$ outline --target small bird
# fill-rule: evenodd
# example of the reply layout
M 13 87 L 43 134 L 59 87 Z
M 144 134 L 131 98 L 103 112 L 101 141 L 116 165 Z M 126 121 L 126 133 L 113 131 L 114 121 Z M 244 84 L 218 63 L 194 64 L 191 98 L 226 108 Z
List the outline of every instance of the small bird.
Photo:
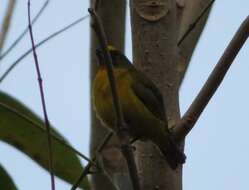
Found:
M 149 140 L 156 144 L 165 157 L 169 165 L 172 169 L 176 169 L 179 164 L 184 164 L 186 157 L 183 152 L 181 152 L 172 138 L 166 122 L 166 115 L 162 96 L 159 90 L 153 82 L 144 74 L 136 69 L 122 52 L 111 46 L 107 46 L 112 59 L 113 67 L 113 71 L 116 79 L 117 87 L 117 94 L 118 94 L 125 122 L 128 127 L 129 134 L 133 138 L 145 140 Z M 98 56 L 99 66 L 93 84 L 93 102 L 97 117 L 100 119 L 103 125 L 113 130 L 115 129 L 115 111 L 113 106 L 111 90 L 104 60 L 103 53 L 101 50 L 96 50 L 97 58 Z

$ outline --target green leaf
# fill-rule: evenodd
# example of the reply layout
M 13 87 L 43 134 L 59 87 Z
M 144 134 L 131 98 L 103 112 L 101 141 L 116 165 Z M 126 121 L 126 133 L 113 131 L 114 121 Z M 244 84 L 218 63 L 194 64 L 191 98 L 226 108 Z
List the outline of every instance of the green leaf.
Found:
M 13 190 L 17 190 L 17 188 L 14 183 L 13 181 L 5 169 L 0 165 L 0 189 Z
M 0 92 L 0 140 L 5 142 L 13 146 L 24 153 L 41 166 L 47 170 L 48 170 L 48 161 L 47 138 L 47 134 L 42 128 L 44 129 L 44 125 L 41 119 L 35 114 L 17 100 L 1 91 Z M 53 157 L 54 171 L 55 175 L 68 182 L 72 184 L 76 181 L 78 177 L 81 173 L 83 169 L 79 159 L 74 152 L 70 149 L 66 147 L 59 142 L 54 137 L 52 141 L 53 151 Z M 88 180 L 85 178 L 79 187 L 86 189 L 90 189 Z M 68 144 L 64 138 L 55 130 L 55 129 L 51 129 L 51 133 L 55 136 L 59 138 Z M 19 115 L 23 115 L 30 119 L 34 124 L 29 122 Z M 16 111 L 11 111 L 2 105 L 4 105 Z

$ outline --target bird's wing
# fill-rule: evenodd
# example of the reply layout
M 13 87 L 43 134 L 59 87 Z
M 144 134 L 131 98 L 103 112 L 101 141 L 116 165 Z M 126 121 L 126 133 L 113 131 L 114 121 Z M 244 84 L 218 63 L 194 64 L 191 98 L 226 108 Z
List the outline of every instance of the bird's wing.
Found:
M 134 79 L 134 81 L 132 85 L 132 88 L 137 97 L 141 100 L 147 109 L 158 118 L 163 121 L 166 121 L 166 114 L 165 112 L 163 99 L 161 94 L 159 90 L 151 80 L 147 78 L 144 74 L 140 72 L 135 69 L 134 70 L 132 69 L 134 71 L 131 71 L 132 76 Z

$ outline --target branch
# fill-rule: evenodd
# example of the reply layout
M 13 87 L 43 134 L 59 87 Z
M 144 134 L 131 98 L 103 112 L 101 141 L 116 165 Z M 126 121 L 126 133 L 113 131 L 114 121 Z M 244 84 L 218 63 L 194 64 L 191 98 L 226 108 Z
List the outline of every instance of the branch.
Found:
M 17 110 L 4 103 L 0 102 L 0 107 L 3 108 L 19 117 L 29 123 L 33 126 L 37 127 L 39 129 L 43 132 L 46 132 L 46 130 L 39 124 L 31 119 L 27 116 L 21 113 Z M 58 137 L 53 134 L 50 135 L 58 142 L 62 145 L 69 149 L 76 154 L 85 160 L 89 162 L 92 162 L 91 159 L 90 159 L 86 156 L 68 144 L 60 138 Z M 91 164 L 96 166 L 96 163 L 93 163 Z
M 189 25 L 188 29 L 184 33 L 178 42 L 177 44 L 178 48 L 186 38 L 196 26 L 203 16 L 209 9 L 211 7 L 215 0 L 211 0 L 208 4 L 201 12 L 199 16 L 195 19 L 193 23 Z
M 126 161 L 121 154 L 120 149 L 120 142 L 115 134 L 106 147 L 102 150 L 101 157 L 101 165 L 106 172 L 96 175 L 92 175 L 91 181 L 94 188 L 104 190 L 115 190 L 122 185 L 124 181 L 120 180 L 117 176 L 121 173 L 126 176 L 123 178 L 125 181 L 130 180 L 129 172 L 127 169 Z M 105 31 L 108 43 L 111 44 L 121 51 L 124 49 L 125 25 L 126 5 L 126 1 L 115 0 L 111 0 L 111 3 L 102 0 L 100 4 L 97 9 L 98 16 L 101 18 Z M 95 154 L 96 149 L 102 140 L 103 136 L 106 132 L 106 128 L 102 126 L 101 122 L 99 120 L 96 116 L 93 105 L 91 103 L 91 123 L 90 154 L 92 158 Z M 98 59 L 96 55 L 96 48 L 99 48 L 99 43 L 94 30 L 91 30 L 90 57 L 90 69 L 91 87 L 92 87 L 96 72 L 98 68 Z M 90 8 L 97 2 L 94 0 L 90 0 Z M 130 188 L 132 183 L 128 183 Z
M 103 27 L 102 26 L 100 23 L 101 22 L 97 14 L 93 9 L 89 9 L 89 12 L 92 17 L 93 21 L 92 26 L 96 33 L 99 39 L 100 45 L 104 53 L 104 58 L 106 61 L 107 73 L 108 75 L 111 88 L 112 95 L 117 122 L 117 126 L 119 124 L 123 125 L 124 121 L 123 115 L 119 99 L 117 92 L 117 88 L 116 81 L 114 76 L 112 60 L 111 56 L 108 50 L 107 49 L 107 42 Z
M 90 170 L 93 165 L 92 163 L 96 163 L 95 162 L 97 158 L 97 154 L 100 154 L 103 149 L 109 141 L 113 135 L 113 132 L 109 132 L 105 137 L 101 144 L 98 147 L 95 154 L 92 159 L 91 162 L 88 163 L 84 169 L 82 173 L 76 181 L 74 185 L 72 186 L 71 190 L 75 190 L 79 185 L 86 175 L 90 173 Z
M 44 39 L 40 41 L 40 42 L 35 45 L 35 48 L 37 48 L 44 44 L 46 42 L 62 33 L 66 31 L 72 27 L 76 25 L 82 21 L 89 17 L 89 15 L 86 15 L 76 20 L 70 24 L 55 32 Z M 8 75 L 18 64 L 21 61 L 28 55 L 32 52 L 32 48 L 31 48 L 24 53 L 14 62 L 11 65 L 0 78 L 0 83 L 3 82 L 3 81 Z M 1 59 L 3 57 L 0 57 L 0 61 Z
M 28 29 L 28 25 L 25 29 L 16 39 L 7 49 L 7 50 L 0 55 L 0 61 L 11 52 L 11 51 L 20 41 L 25 35 L 28 31 L 29 27 Z M 44 2 L 43 6 L 41 8 L 38 12 L 36 16 L 32 20 L 31 24 L 34 25 L 35 23 L 39 18 L 42 14 L 44 10 L 45 10 L 47 6 L 50 1 L 51 0 L 46 0 L 48 1 Z
M 183 140 L 185 136 L 189 133 L 205 108 L 209 101 L 212 97 L 221 83 L 224 77 L 236 56 L 243 45 L 247 39 L 249 34 L 249 15 L 241 25 L 228 46 L 217 64 L 199 93 L 186 112 L 181 119 L 176 125 L 173 129 L 175 138 L 179 141 Z
M 178 87 L 179 89 L 181 86 L 189 65 L 193 52 L 196 47 L 198 40 L 199 40 L 204 28 L 210 13 L 212 5 L 215 2 L 211 0 L 192 0 L 187 3 L 185 8 L 180 10 L 181 14 L 179 27 L 179 37 L 177 45 L 178 47 L 178 74 L 179 78 Z
M 132 147 L 130 146 L 129 141 L 130 137 L 128 131 L 128 126 L 126 125 L 124 120 L 122 111 L 121 106 L 117 92 L 117 85 L 115 77 L 113 72 L 112 61 L 109 51 L 107 49 L 107 42 L 103 27 L 101 23 L 101 21 L 97 14 L 95 10 L 90 8 L 88 10 L 92 18 L 92 27 L 96 33 L 100 43 L 100 45 L 102 49 L 104 54 L 104 58 L 106 66 L 108 76 L 111 89 L 113 103 L 116 116 L 116 128 L 117 134 L 121 144 L 122 153 L 126 159 L 129 170 L 130 175 L 133 187 L 134 190 L 140 190 L 140 186 L 134 156 L 132 151 Z
M 12 15 L 13 15 L 14 7 L 16 3 L 16 1 L 14 0 L 9 0 L 8 9 L 7 7 L 7 12 L 3 21 L 2 27 L 0 28 L 2 28 L 0 32 L 0 56 L 1 54 L 1 53 L 6 37 L 10 24 Z
M 35 48 L 35 46 L 32 29 L 31 23 L 30 8 L 30 0 L 28 0 L 28 20 L 29 26 L 30 38 L 31 40 L 33 53 L 35 64 L 38 80 L 39 87 L 42 105 L 43 113 L 44 114 L 45 126 L 47 133 L 48 146 L 49 162 L 49 168 L 51 180 L 51 190 L 55 190 L 55 184 L 53 166 L 53 158 L 52 145 L 50 133 L 50 124 L 48 118 L 46 106 L 44 93 L 43 88 L 42 79 L 39 66 L 38 60 Z

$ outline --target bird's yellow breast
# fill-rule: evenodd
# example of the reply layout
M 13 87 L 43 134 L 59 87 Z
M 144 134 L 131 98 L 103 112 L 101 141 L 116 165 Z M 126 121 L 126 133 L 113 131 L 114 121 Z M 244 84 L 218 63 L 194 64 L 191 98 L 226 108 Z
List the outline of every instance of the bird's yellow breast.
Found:
M 114 125 L 115 119 L 115 114 L 112 101 L 112 97 L 110 88 L 109 81 L 106 70 L 102 69 L 98 71 L 94 81 L 93 88 L 93 101 L 94 105 L 97 115 L 105 125 L 111 127 Z M 126 102 L 131 95 L 130 93 L 129 95 L 130 78 L 126 70 L 122 69 L 115 69 L 115 76 L 117 84 L 117 89 L 122 108 L 124 107 L 124 101 L 122 101 L 124 96 L 128 98 L 127 99 Z
M 132 87 L 132 83 L 136 82 L 129 73 L 129 70 L 120 68 L 115 68 L 114 72 L 117 84 L 117 89 L 120 102 L 122 110 L 123 110 L 124 118 L 127 124 L 131 126 L 133 135 L 139 134 L 139 136 L 143 136 L 143 133 L 151 131 L 152 127 L 153 126 L 160 122 L 144 105 L 137 97 L 134 93 Z M 104 125 L 113 129 L 115 126 L 115 120 L 116 122 L 114 107 L 113 109 L 112 97 L 110 88 L 109 81 L 106 70 L 102 69 L 97 72 L 94 82 L 93 87 L 93 102 L 96 113 L 98 117 L 103 123 Z M 146 133 L 145 136 L 149 136 Z

